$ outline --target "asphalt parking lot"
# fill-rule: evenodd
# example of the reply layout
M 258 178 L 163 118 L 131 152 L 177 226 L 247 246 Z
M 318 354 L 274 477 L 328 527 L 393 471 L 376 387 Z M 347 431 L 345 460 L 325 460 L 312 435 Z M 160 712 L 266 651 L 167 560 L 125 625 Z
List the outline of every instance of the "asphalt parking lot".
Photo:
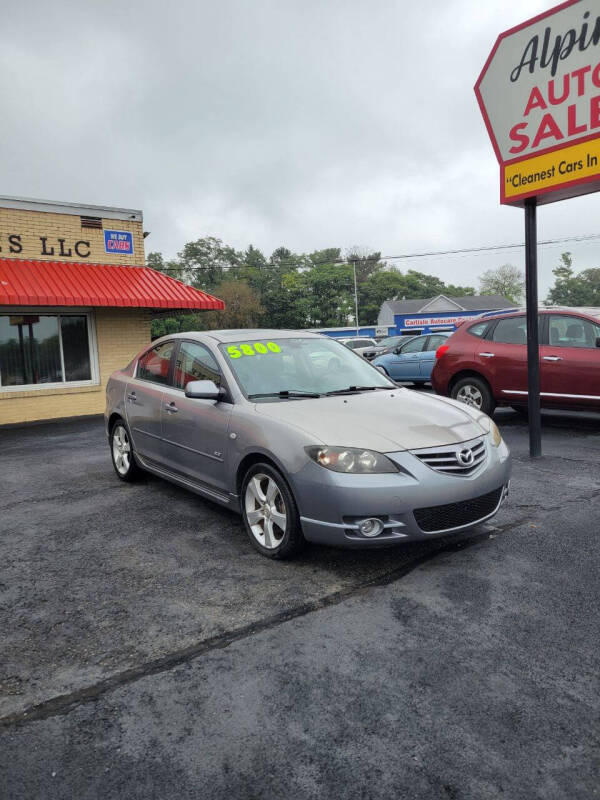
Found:
M 600 418 L 590 415 L 544 414 L 544 458 L 531 462 L 527 454 L 527 427 L 512 411 L 501 411 L 495 417 L 515 457 L 511 499 L 493 522 L 474 533 L 388 550 L 357 552 L 310 547 L 297 562 L 273 563 L 254 552 L 236 515 L 151 476 L 135 486 L 119 483 L 113 473 L 100 419 L 0 430 L 0 499 L 2 558 L 0 562 L 0 799 L 11 798 L 425 798 L 591 798 L 600 796 L 600 544 Z

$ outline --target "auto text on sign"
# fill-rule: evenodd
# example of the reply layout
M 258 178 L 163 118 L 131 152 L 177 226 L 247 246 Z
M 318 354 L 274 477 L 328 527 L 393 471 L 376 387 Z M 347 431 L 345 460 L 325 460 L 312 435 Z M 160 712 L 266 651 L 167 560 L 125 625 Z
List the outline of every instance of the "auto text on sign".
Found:
M 596 0 L 570 0 L 500 35 L 476 84 L 475 90 L 501 169 L 501 202 L 521 206 L 527 197 L 538 196 L 538 204 L 575 196 L 600 189 L 600 164 L 598 142 L 600 138 L 600 3 Z

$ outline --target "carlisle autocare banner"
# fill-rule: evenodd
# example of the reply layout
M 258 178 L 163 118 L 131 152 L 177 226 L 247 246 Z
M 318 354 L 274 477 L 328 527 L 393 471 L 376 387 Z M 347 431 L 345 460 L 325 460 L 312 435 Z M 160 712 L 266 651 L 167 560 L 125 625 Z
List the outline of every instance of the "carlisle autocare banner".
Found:
M 570 0 L 500 35 L 476 84 L 475 91 L 498 159 L 501 165 L 501 201 L 520 205 L 526 196 L 539 196 L 539 202 L 549 202 L 597 190 L 600 186 L 600 0 Z

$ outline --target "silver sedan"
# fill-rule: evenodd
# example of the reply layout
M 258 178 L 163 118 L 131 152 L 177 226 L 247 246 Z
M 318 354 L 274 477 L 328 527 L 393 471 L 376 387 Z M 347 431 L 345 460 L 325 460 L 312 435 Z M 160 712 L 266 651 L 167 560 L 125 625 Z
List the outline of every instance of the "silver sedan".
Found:
M 131 481 L 144 469 L 241 513 L 252 545 L 270 558 L 291 557 L 308 541 L 358 548 L 380 546 L 424 539 L 468 528 L 494 516 L 508 493 L 511 456 L 494 422 L 480 411 L 448 399 L 399 388 L 373 366 L 332 338 L 300 331 L 236 330 L 178 334 L 159 339 L 111 376 L 107 386 L 106 427 L 115 472 L 121 480 Z

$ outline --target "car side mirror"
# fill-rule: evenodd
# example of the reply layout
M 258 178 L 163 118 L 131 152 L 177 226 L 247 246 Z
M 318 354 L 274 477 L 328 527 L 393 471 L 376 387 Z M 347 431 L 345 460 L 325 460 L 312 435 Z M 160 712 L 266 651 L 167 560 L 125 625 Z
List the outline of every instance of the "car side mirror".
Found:
M 219 400 L 223 394 L 222 390 L 211 380 L 200 380 L 188 382 L 185 388 L 185 396 L 189 398 L 213 400 Z
M 402 349 L 399 345 L 398 347 L 394 348 L 393 352 L 395 353 L 393 354 L 400 354 Z
M 596 340 L 596 347 L 600 347 L 600 337 L 597 337 Z
M 383 374 L 387 376 L 387 372 L 386 371 L 382 366 L 378 365 L 374 365 L 376 369 L 382 373 Z

